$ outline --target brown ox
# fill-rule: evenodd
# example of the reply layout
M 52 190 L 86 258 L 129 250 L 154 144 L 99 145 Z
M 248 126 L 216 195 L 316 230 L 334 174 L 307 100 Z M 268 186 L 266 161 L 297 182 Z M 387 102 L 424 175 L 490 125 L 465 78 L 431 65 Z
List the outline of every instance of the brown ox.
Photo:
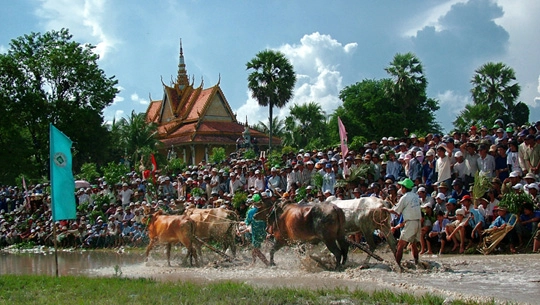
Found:
M 236 254 L 236 246 L 235 241 L 236 225 L 238 221 L 238 215 L 233 211 L 221 208 L 202 209 L 188 208 L 185 212 L 195 224 L 195 228 L 194 235 L 206 242 L 217 242 L 223 244 L 223 251 L 224 253 L 229 247 L 234 257 Z M 201 246 L 199 242 L 195 241 L 198 253 L 201 254 Z
M 340 269 L 342 264 L 346 263 L 348 251 L 348 244 L 346 240 L 344 227 L 345 223 L 345 217 L 343 211 L 333 204 L 311 204 L 307 205 L 289 204 L 282 206 L 276 204 L 273 208 L 268 201 L 264 201 L 265 206 L 254 218 L 261 220 L 266 220 L 273 231 L 275 243 L 270 251 L 270 265 L 275 265 L 274 260 L 274 256 L 275 252 L 285 245 L 292 242 L 308 242 L 312 244 L 316 244 L 323 241 L 331 253 L 335 256 L 336 262 L 336 269 Z
M 192 258 L 195 257 L 196 264 L 198 261 L 197 254 L 193 248 L 193 236 L 195 225 L 193 221 L 189 217 L 182 215 L 162 215 L 161 209 L 160 211 L 145 216 L 143 222 L 147 224 L 148 234 L 150 242 L 146 249 L 146 262 L 148 259 L 149 253 L 156 243 L 163 243 L 167 245 L 166 253 L 168 265 L 170 266 L 170 260 L 171 244 L 180 242 L 187 248 L 190 259 L 190 265 L 193 265 Z

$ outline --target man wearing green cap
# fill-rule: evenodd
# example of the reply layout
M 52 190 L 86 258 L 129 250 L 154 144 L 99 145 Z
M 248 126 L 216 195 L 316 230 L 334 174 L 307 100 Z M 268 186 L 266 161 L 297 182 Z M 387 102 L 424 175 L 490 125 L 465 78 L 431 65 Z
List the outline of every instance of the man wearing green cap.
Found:
M 395 255 L 396 261 L 400 266 L 404 248 L 410 243 L 415 263 L 417 264 L 419 255 L 417 246 L 417 242 L 419 242 L 421 237 L 421 202 L 419 196 L 413 191 L 414 183 L 411 179 L 407 178 L 398 183 L 401 187 L 401 191 L 404 195 L 400 199 L 397 205 L 391 209 L 387 208 L 383 208 L 384 210 L 397 215 L 402 215 L 404 225 L 398 243 Z
M 246 225 L 251 225 L 251 233 L 253 249 L 252 252 L 253 264 L 255 264 L 257 256 L 267 267 L 270 264 L 260 249 L 262 243 L 266 237 L 266 221 L 254 219 L 255 214 L 259 212 L 259 210 L 262 206 L 261 197 L 259 194 L 254 194 L 252 198 L 253 203 L 252 207 L 248 210 L 245 221 Z

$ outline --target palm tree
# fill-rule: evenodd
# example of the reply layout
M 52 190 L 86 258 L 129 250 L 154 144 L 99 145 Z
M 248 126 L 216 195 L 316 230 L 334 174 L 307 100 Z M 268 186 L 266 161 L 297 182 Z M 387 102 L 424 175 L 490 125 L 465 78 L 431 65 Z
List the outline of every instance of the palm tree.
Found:
M 435 131 L 441 127 L 436 123 L 434 112 L 439 109 L 438 101 L 431 98 L 427 98 L 427 81 L 424 75 L 421 61 L 412 53 L 401 54 L 397 53 L 390 65 L 385 70 L 391 77 L 391 81 L 387 85 L 386 91 L 391 105 L 396 109 L 401 117 L 401 124 L 405 124 L 399 128 L 407 127 L 409 130 L 426 132 L 431 131 Z M 426 118 L 418 121 L 418 117 Z
M 285 131 L 284 120 L 279 119 L 278 117 L 274 117 L 273 119 L 272 126 L 272 134 L 281 137 L 284 135 Z M 254 126 L 254 129 L 263 133 L 269 133 L 269 123 L 268 125 L 264 122 L 263 121 L 259 121 L 257 125 Z
M 478 105 L 487 105 L 490 109 L 492 115 L 489 119 L 504 117 L 507 121 L 513 118 L 504 116 L 513 112 L 515 106 L 515 102 L 520 92 L 520 87 L 516 80 L 515 73 L 513 69 L 500 62 L 498 63 L 488 62 L 477 69 L 471 81 L 473 87 L 471 91 L 474 103 Z
M 269 106 L 269 151 L 271 150 L 272 142 L 273 130 L 272 126 L 273 122 L 273 107 L 283 108 L 293 95 L 293 91 L 296 81 L 296 76 L 292 65 L 282 52 L 270 50 L 265 50 L 256 54 L 256 57 L 246 64 L 246 69 L 253 70 L 248 77 L 248 87 L 252 93 L 252 97 L 258 101 L 259 105 L 264 106 Z
M 133 161 L 138 160 L 141 154 L 145 154 L 149 152 L 155 152 L 161 143 L 157 138 L 157 125 L 154 123 L 148 123 L 145 119 L 145 113 L 136 114 L 133 110 L 131 114 L 127 119 L 125 118 L 120 119 L 118 123 L 118 128 L 120 136 L 119 144 L 124 148 L 126 155 L 131 157 Z
M 409 108 L 414 107 L 414 104 L 420 95 L 424 94 L 427 86 L 427 81 L 423 73 L 423 68 L 419 59 L 413 54 L 409 52 L 405 54 L 396 54 L 389 67 L 385 68 L 385 71 L 391 76 L 393 83 L 389 91 L 404 112 Z
M 293 105 L 290 109 L 290 116 L 286 118 L 286 125 L 290 133 L 295 134 L 295 146 L 301 147 L 305 147 L 310 143 L 318 139 L 326 138 L 323 133 L 326 128 L 326 116 L 320 105 L 314 102 L 302 105 Z
M 498 63 L 488 62 L 475 70 L 475 74 L 471 80 L 472 87 L 471 92 L 473 103 L 466 105 L 464 110 L 460 114 L 453 123 L 458 130 L 464 130 L 473 125 L 482 125 L 491 126 L 495 120 L 499 118 L 506 122 L 513 122 L 519 125 L 527 123 L 529 114 L 528 108 L 523 102 L 515 103 L 520 91 L 520 87 L 516 80 L 514 70 L 502 63 Z

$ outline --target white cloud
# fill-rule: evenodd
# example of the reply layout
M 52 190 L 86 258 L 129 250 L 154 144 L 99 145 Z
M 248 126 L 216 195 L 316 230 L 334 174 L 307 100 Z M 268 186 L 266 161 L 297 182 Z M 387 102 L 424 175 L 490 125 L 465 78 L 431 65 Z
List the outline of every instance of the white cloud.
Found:
M 451 114 L 458 115 L 460 111 L 464 109 L 466 105 L 472 103 L 471 96 L 465 96 L 458 94 L 451 90 L 448 90 L 442 93 L 438 93 L 436 98 L 440 101 L 441 110 L 444 108 L 450 110 Z
M 116 104 L 117 104 L 124 101 L 125 99 L 124 97 L 120 96 L 117 95 L 113 100 L 113 105 Z
M 8 48 L 3 45 L 0 45 L 0 54 L 4 54 L 7 53 L 8 49 Z
M 305 36 L 300 39 L 300 44 L 291 45 L 287 44 L 277 48 L 291 61 L 297 75 L 297 82 L 292 100 L 282 109 L 274 108 L 274 115 L 282 119 L 289 114 L 289 107 L 294 104 L 302 105 L 311 102 L 319 103 L 326 114 L 332 113 L 341 103 L 339 92 L 342 88 L 342 77 L 339 67 L 345 63 L 357 49 L 357 43 L 349 43 L 344 45 L 328 35 L 324 35 L 316 32 Z M 254 124 L 260 121 L 268 122 L 268 108 L 259 106 L 257 102 L 251 98 L 251 92 L 246 92 L 249 97 L 245 104 L 238 108 L 237 112 L 239 121 L 243 122 L 247 114 L 250 124 Z
M 97 47 L 93 50 L 102 58 L 105 57 L 107 53 L 117 45 L 118 41 L 108 33 L 106 31 L 107 27 L 106 23 L 108 10 L 105 6 L 106 0 L 88 0 L 82 1 L 60 0 L 41 0 L 41 6 L 35 11 L 36 15 L 44 20 L 44 24 L 45 31 L 53 30 L 59 30 L 62 28 L 68 28 L 70 33 L 88 40 L 91 43 Z
M 239 107 L 236 112 L 237 116 L 237 122 L 244 123 L 247 117 L 248 125 L 255 125 L 260 121 L 264 122 L 268 122 L 268 107 L 261 107 L 255 99 L 251 98 L 251 92 L 248 90 L 245 94 L 250 97 L 247 99 L 246 103 Z M 274 109 L 274 116 L 276 113 L 277 109 Z
M 132 93 L 130 97 L 132 101 L 136 102 L 142 105 L 148 105 L 149 103 L 149 101 L 145 99 L 138 97 L 140 96 L 136 93 Z
M 124 113 L 124 110 L 116 110 L 114 116 L 115 119 L 117 120 L 121 119 L 124 115 L 125 111 Z
M 540 92 L 537 81 L 540 70 L 540 62 L 537 58 L 537 53 L 540 48 L 540 32 L 536 31 L 529 31 L 524 29 L 540 28 L 540 20 L 537 12 L 540 11 L 540 1 L 534 0 L 524 0 L 520 1 L 504 0 L 497 0 L 498 4 L 502 6 L 504 11 L 504 15 L 495 21 L 502 26 L 509 32 L 510 36 L 507 55 L 500 60 L 515 70 L 517 80 L 521 87 L 520 101 L 536 108 L 540 102 L 540 98 L 538 96 Z M 533 114 L 533 109 L 531 109 L 531 118 L 539 117 L 539 114 Z
M 418 31 L 422 30 L 425 26 L 432 26 L 438 31 L 444 30 L 443 26 L 439 24 L 439 19 L 448 13 L 453 5 L 457 3 L 465 3 L 469 0 L 452 0 L 437 5 L 429 9 L 424 11 L 420 10 L 419 13 L 406 21 L 404 27 L 404 36 L 409 37 L 415 37 Z

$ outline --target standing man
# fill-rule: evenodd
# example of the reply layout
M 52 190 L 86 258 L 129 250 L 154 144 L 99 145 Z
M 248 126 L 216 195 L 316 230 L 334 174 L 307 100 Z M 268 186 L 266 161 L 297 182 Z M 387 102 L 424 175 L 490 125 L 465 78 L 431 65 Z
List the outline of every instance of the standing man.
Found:
M 398 204 L 391 209 L 387 208 L 382 208 L 385 210 L 393 214 L 402 215 L 404 224 L 398 243 L 395 258 L 396 256 L 396 261 L 400 266 L 404 248 L 410 243 L 415 264 L 418 263 L 419 254 L 416 242 L 420 242 L 421 234 L 421 210 L 420 199 L 418 195 L 412 191 L 414 183 L 411 179 L 407 178 L 398 183 L 401 187 L 401 192 L 404 194 L 399 201 Z
M 251 230 L 252 244 L 253 248 L 252 251 L 252 265 L 254 265 L 256 261 L 256 258 L 258 258 L 267 266 L 269 266 L 269 263 L 265 256 L 261 251 L 261 243 L 265 240 L 266 234 L 266 222 L 262 220 L 256 220 L 254 217 L 257 212 L 263 207 L 260 195 L 258 194 L 254 194 L 252 199 L 253 201 L 253 206 L 248 210 L 247 215 L 245 221 L 246 225 L 251 226 Z

